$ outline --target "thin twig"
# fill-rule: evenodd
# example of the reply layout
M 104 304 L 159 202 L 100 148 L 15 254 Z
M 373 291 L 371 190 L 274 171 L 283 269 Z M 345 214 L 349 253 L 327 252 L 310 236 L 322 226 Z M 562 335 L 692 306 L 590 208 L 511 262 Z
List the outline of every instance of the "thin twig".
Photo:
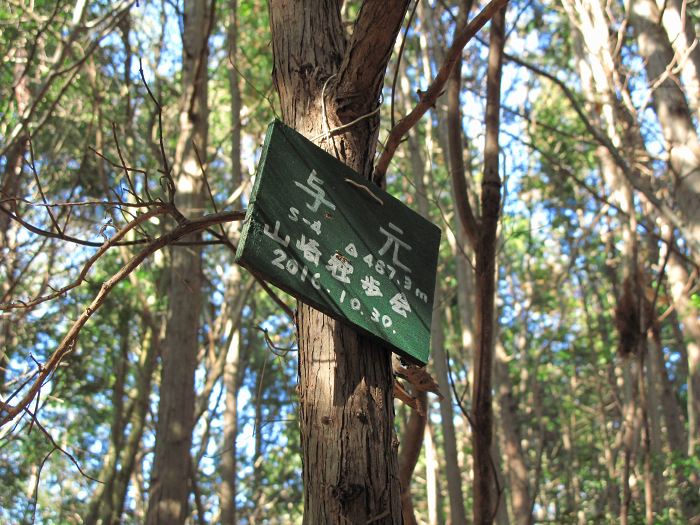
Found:
M 135 203 L 125 202 L 121 200 L 113 201 L 92 200 L 80 201 L 66 201 L 45 203 L 35 202 L 22 197 L 9 197 L 0 200 L 0 204 L 8 202 L 17 202 L 25 204 L 32 207 L 47 207 L 51 208 L 56 207 L 70 207 L 93 206 L 111 207 L 115 208 L 120 207 L 126 207 L 143 208 L 156 206 L 160 204 L 158 201 L 143 201 L 139 203 Z
M 47 200 L 41 184 L 35 164 L 35 159 L 33 146 L 33 142 L 30 137 L 28 141 L 29 147 L 30 157 L 30 161 L 29 165 L 41 197 L 44 204 L 47 205 Z M 59 234 L 62 234 L 63 232 L 56 219 L 51 209 L 47 208 L 48 214 L 54 227 Z
M 120 230 L 111 238 L 101 244 L 99 248 L 94 255 L 89 258 L 83 266 L 76 280 L 50 294 L 38 297 L 30 301 L 19 304 L 15 302 L 3 305 L 0 305 L 0 310 L 8 310 L 20 308 L 24 309 L 28 309 L 61 296 L 80 285 L 85 279 L 87 274 L 96 261 L 118 241 L 139 224 L 155 216 L 165 214 L 168 210 L 162 207 L 153 209 L 131 221 Z
M 473 431 L 475 427 L 475 425 L 469 413 L 463 405 L 462 402 L 464 395 L 460 396 L 457 391 L 451 368 L 449 353 L 449 350 L 445 347 L 446 362 L 448 374 L 448 379 L 458 407 L 462 413 L 469 423 Z M 467 389 L 469 388 L 467 385 Z
M 667 203 L 655 195 L 653 190 L 649 185 L 639 174 L 634 171 L 624 156 L 614 144 L 609 137 L 593 125 L 587 113 L 583 108 L 570 88 L 554 75 L 542 69 L 519 58 L 504 52 L 504 58 L 510 61 L 528 69 L 538 75 L 548 79 L 558 86 L 571 105 L 586 129 L 600 145 L 604 147 L 611 155 L 613 159 L 633 188 L 638 191 L 645 200 L 651 204 L 667 220 L 684 235 L 685 240 L 693 246 L 694 251 L 700 252 L 700 243 L 690 234 L 684 223 Z
M 146 176 L 147 174 L 146 170 L 121 165 L 108 158 L 108 157 L 91 146 L 88 146 L 88 148 L 102 159 L 108 163 L 113 167 L 119 169 L 123 169 L 132 172 L 140 173 Z
M 117 150 L 117 153 L 121 163 L 119 166 L 124 172 L 128 184 L 131 191 L 130 192 L 134 197 L 137 203 L 143 202 L 141 198 L 138 194 L 134 184 L 131 178 L 124 158 L 120 146 L 115 122 L 112 122 L 112 130 L 114 142 Z M 146 178 L 144 190 L 149 200 L 153 200 L 148 189 L 148 183 Z
M 36 518 L 36 514 L 38 499 L 38 491 L 41 477 L 41 473 L 46 462 L 49 458 L 58 448 L 54 446 L 44 457 L 39 465 L 37 471 L 34 485 L 32 493 L 32 514 L 31 523 L 35 523 Z M 58 4 L 61 2 L 55 2 Z
M 218 208 L 213 195 L 205 167 L 200 155 L 199 150 L 194 140 L 192 140 L 193 147 L 207 191 L 215 213 L 218 213 Z M 226 233 L 224 229 L 223 224 L 219 224 L 219 227 L 223 236 L 226 236 Z
M 25 408 L 25 412 L 28 413 L 36 425 L 47 438 L 54 448 L 54 449 L 58 450 L 70 459 L 70 460 L 78 470 L 82 476 L 90 480 L 91 481 L 103 484 L 103 482 L 87 474 L 81 467 L 73 455 L 68 452 L 60 446 L 42 424 L 38 420 L 37 415 Z
M 19 217 L 3 206 L 0 206 L 0 212 L 4 213 L 16 222 L 31 232 L 43 237 L 61 240 L 79 245 L 98 248 L 104 244 L 103 242 L 91 241 L 74 237 L 66 234 L 60 235 L 37 227 Z M 213 245 L 226 244 L 218 234 L 214 236 L 219 240 L 213 241 L 204 240 L 198 241 L 185 241 L 173 243 L 175 245 L 193 246 L 200 245 Z M 146 244 L 153 241 L 149 238 L 115 242 L 111 246 L 134 246 Z M 156 206 L 168 208 L 167 204 L 159 202 L 138 205 L 133 204 L 134 207 L 152 206 Z M 66 206 L 83 205 L 79 203 L 71 203 Z M 120 211 L 126 215 L 127 213 L 124 208 L 120 207 Z M 133 220 L 135 216 L 129 214 Z M 99 201 L 93 204 L 101 204 Z
M 151 91 L 144 74 L 141 58 L 139 56 L 139 71 L 143 84 L 146 89 L 148 94 L 155 106 L 158 119 L 159 145 L 163 167 L 163 175 L 161 178 L 161 185 L 170 204 L 174 205 L 174 200 L 176 189 L 172 176 L 171 170 L 165 150 L 163 134 L 162 111 L 162 107 Z M 163 187 L 163 182 L 166 185 Z
M 263 277 L 258 274 L 251 268 L 247 268 L 250 273 L 274 302 L 288 315 L 290 319 L 296 319 L 296 317 L 293 309 L 284 302 L 270 287 L 265 281 Z M 238 247 L 232 243 L 228 237 L 212 230 L 206 230 L 216 238 L 235 255 Z
M 390 104 L 390 115 L 391 127 L 394 128 L 395 124 L 394 112 L 395 104 L 395 93 L 402 57 L 407 39 L 407 35 L 416 12 L 420 0 L 415 0 L 413 8 L 409 16 L 400 46 L 397 58 L 392 85 Z
M 652 302 L 650 311 L 652 316 L 655 310 L 660 290 L 662 285 L 662 281 L 665 274 L 666 268 L 673 250 L 667 249 L 667 252 L 657 278 L 657 284 Z M 673 231 L 671 231 L 667 245 L 671 246 L 673 242 Z
M 272 341 L 269 335 L 269 330 L 262 327 L 261 325 L 256 328 L 263 333 L 266 344 L 268 348 L 271 352 L 279 357 L 285 357 L 288 353 L 297 351 L 292 347 L 286 348 L 275 345 Z

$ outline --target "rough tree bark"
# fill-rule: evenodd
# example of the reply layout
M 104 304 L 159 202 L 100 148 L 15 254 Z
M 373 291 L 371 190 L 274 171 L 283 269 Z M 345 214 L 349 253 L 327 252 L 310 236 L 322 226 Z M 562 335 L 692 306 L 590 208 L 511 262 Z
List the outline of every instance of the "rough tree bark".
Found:
M 393 432 L 392 378 L 390 353 L 340 322 L 335 321 L 301 302 L 298 309 L 300 423 L 303 460 L 304 500 L 304 523 L 356 523 L 401 524 L 400 496 L 396 442 Z M 342 1 L 296 2 L 269 0 L 274 60 L 273 78 L 280 98 L 283 120 L 308 138 L 323 133 L 325 118 L 332 129 L 376 110 L 388 60 L 408 4 L 407 0 L 361 3 L 350 37 L 346 35 L 341 18 Z M 378 117 L 372 116 L 362 120 L 343 132 L 323 141 L 321 145 L 359 173 L 370 178 L 378 130 Z M 326 115 L 321 109 L 324 84 Z
M 148 524 L 173 524 L 184 523 L 187 513 L 188 485 L 195 396 L 194 375 L 197 364 L 199 317 L 201 306 L 201 250 L 193 246 L 171 248 L 168 319 L 163 350 L 155 455 L 149 490 Z M 201 213 L 203 205 L 203 180 L 195 146 L 202 156 L 206 154 L 208 127 L 207 89 L 208 35 L 212 23 L 209 2 L 205 0 L 185 0 L 183 17 L 182 94 L 180 101 L 180 129 L 173 167 L 176 189 L 176 204 L 184 216 Z M 193 241 L 199 238 L 198 233 L 183 240 Z

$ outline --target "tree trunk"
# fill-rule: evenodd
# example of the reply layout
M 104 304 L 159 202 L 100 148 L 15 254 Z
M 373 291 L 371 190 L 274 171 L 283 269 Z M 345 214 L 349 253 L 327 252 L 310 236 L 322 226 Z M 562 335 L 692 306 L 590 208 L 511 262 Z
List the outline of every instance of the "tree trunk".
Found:
M 499 171 L 499 146 L 501 73 L 505 35 L 505 6 L 492 18 L 488 65 L 485 125 L 484 172 L 481 189 L 481 217 L 477 219 L 469 202 L 464 170 L 461 137 L 461 118 L 459 110 L 459 63 L 452 72 L 448 94 L 449 111 L 448 116 L 450 169 L 456 208 L 461 225 L 476 254 L 475 268 L 476 314 L 476 347 L 474 361 L 473 406 L 473 422 L 474 498 L 473 515 L 475 524 L 492 523 L 496 516 L 497 502 L 496 484 L 498 475 L 492 455 L 493 427 L 492 380 L 494 330 L 494 305 L 496 286 L 496 255 L 498 220 L 500 216 L 501 186 Z M 461 14 L 465 17 L 469 2 L 462 4 Z
M 220 471 L 222 480 L 219 500 L 222 525 L 233 525 L 237 524 L 236 504 L 237 470 L 236 466 L 238 422 L 237 401 L 239 384 L 240 348 L 240 314 L 230 321 L 232 326 L 223 375 L 223 380 L 225 391 L 225 404 L 223 416 L 224 422 L 222 449 L 223 453 L 220 465 Z M 229 0 L 229 15 L 227 32 L 228 54 L 227 66 L 231 101 L 231 150 L 230 154 L 232 187 L 240 188 L 242 180 L 241 167 L 241 96 L 237 69 L 238 65 L 238 0 Z M 237 294 L 241 292 L 240 281 L 240 270 L 234 266 L 227 287 Z
M 227 353 L 224 371 L 225 404 L 223 418 L 223 449 L 220 467 L 222 481 L 220 491 L 220 501 L 221 523 L 225 525 L 233 525 L 237 524 L 236 509 L 236 479 L 237 475 L 236 462 L 236 456 L 237 452 L 236 441 L 238 430 L 237 405 L 238 383 L 240 355 L 240 331 L 238 326 L 234 326 L 233 331 Z
M 640 425 L 637 385 L 635 379 L 637 375 L 638 362 L 631 356 L 622 358 L 622 376 L 624 395 L 622 435 L 622 446 L 623 464 L 620 472 L 622 491 L 619 521 L 621 525 L 627 525 L 634 495 L 630 482 L 633 472 L 638 450 L 638 444 Z
M 168 317 L 163 351 L 155 455 L 149 491 L 148 524 L 172 524 L 183 523 L 188 514 L 187 505 L 189 492 L 190 456 L 195 403 L 194 375 L 197 364 L 199 317 L 201 306 L 201 251 L 197 246 L 172 247 L 171 254 Z M 205 0 L 186 0 L 184 4 L 183 26 L 182 93 L 180 104 L 180 129 L 173 167 L 176 189 L 176 204 L 185 217 L 202 212 L 203 205 L 203 181 L 195 146 L 203 158 L 206 154 L 208 127 L 207 89 L 208 67 L 208 34 L 212 23 L 209 3 Z M 197 241 L 200 234 L 188 236 L 184 241 Z
M 674 79 L 668 74 L 667 69 L 672 63 L 674 53 L 667 35 L 659 25 L 660 14 L 654 0 L 635 0 L 632 4 L 630 20 L 635 30 L 640 56 L 644 62 L 649 81 L 655 88 L 652 94 L 654 106 L 669 152 L 669 168 L 675 184 L 675 199 L 689 233 L 695 241 L 700 240 L 700 144 L 692 120 L 689 106 L 684 94 Z
M 442 294 L 438 284 L 435 291 L 433 312 L 431 326 L 431 347 L 434 370 L 438 386 L 444 397 L 440 402 L 440 408 L 444 455 L 445 461 L 445 474 L 450 505 L 450 522 L 455 525 L 466 524 L 466 514 L 462 488 L 462 474 L 459 463 L 454 422 L 453 397 L 448 377 L 447 360 L 444 347 L 445 341 L 442 319 Z
M 474 462 L 474 500 L 473 515 L 475 525 L 490 524 L 495 516 L 497 497 L 495 483 L 496 475 L 491 450 L 493 431 L 492 380 L 494 317 L 494 304 L 496 289 L 496 257 L 497 231 L 501 201 L 501 183 L 499 171 L 499 147 L 501 71 L 505 36 L 505 6 L 492 19 L 489 51 L 487 85 L 486 132 L 484 155 L 484 173 L 481 196 L 482 209 L 476 256 L 476 307 L 477 315 L 473 394 L 474 442 L 473 454 Z
M 675 54 L 674 59 L 678 61 L 681 77 L 684 87 L 684 91 L 692 110 L 695 112 L 696 118 L 700 119 L 700 49 L 694 28 L 693 19 L 689 16 L 687 0 L 656 0 L 657 6 L 662 15 L 661 22 Z
M 448 364 L 444 344 L 444 329 L 442 321 L 443 314 L 440 303 L 442 295 L 438 284 L 434 296 L 434 307 L 431 322 L 431 351 L 433 368 L 438 387 L 444 397 L 440 401 L 440 410 L 444 456 L 446 460 L 445 467 L 445 476 L 447 483 L 447 490 L 450 503 L 450 517 L 452 525 L 466 524 L 466 516 L 462 485 L 462 474 L 459 463 L 456 433 L 454 423 L 453 397 L 448 375 Z M 409 144 L 411 148 L 411 163 L 416 191 L 416 200 L 418 209 L 423 216 L 428 217 L 428 202 L 425 175 L 432 163 L 430 159 L 422 160 L 419 147 L 418 141 L 409 136 Z M 427 122 L 426 142 L 431 142 L 432 124 Z M 410 101 L 410 93 L 403 92 L 404 97 Z M 457 65 L 452 74 L 459 74 Z M 409 87 L 407 78 L 404 87 Z M 437 283 L 442 281 L 438 278 Z
M 629 518 L 633 492 L 629 482 L 634 470 L 640 429 L 645 431 L 645 437 L 649 437 L 644 408 L 639 399 L 644 385 L 639 379 L 643 370 L 646 337 L 642 271 L 639 262 L 636 214 L 631 187 L 607 148 L 598 148 L 603 178 L 612 191 L 612 199 L 629 219 L 621 221 L 622 232 L 621 269 L 624 284 L 618 292 L 616 315 L 616 324 L 621 333 L 618 354 L 621 360 L 624 401 L 621 444 L 622 448 L 622 466 L 618 474 L 622 492 L 620 499 L 619 521 L 624 525 Z M 644 162 L 645 154 L 640 131 L 627 107 L 618 99 L 616 93 L 625 89 L 614 81 L 618 77 L 616 56 L 610 45 L 608 17 L 603 2 L 580 3 L 567 1 L 563 4 L 573 24 L 580 28 L 582 40 L 575 40 L 574 50 L 578 56 L 579 71 L 585 97 L 592 102 L 588 107 L 600 121 L 598 125 L 605 130 L 608 137 L 613 144 Z M 637 322 L 622 323 L 631 319 Z M 616 498 L 611 498 L 611 503 L 616 503 Z
M 404 431 L 399 457 L 399 472 L 401 491 L 401 508 L 404 525 L 417 525 L 411 492 L 411 484 L 413 473 L 421 451 L 426 424 L 426 414 L 421 414 L 418 410 L 412 409 Z M 415 393 L 418 404 L 427 411 L 427 394 L 424 390 Z
M 672 297 L 682 322 L 686 339 L 686 349 L 688 366 L 687 385 L 688 439 L 687 450 L 688 456 L 692 457 L 696 454 L 695 450 L 700 444 L 700 322 L 697 308 L 690 302 L 687 293 L 690 276 L 678 257 L 672 254 L 669 260 L 667 271 Z
M 438 514 L 438 495 L 439 491 L 438 484 L 438 466 L 439 462 L 434 440 L 432 426 L 428 418 L 425 429 L 424 438 L 426 481 L 427 488 L 426 493 L 426 500 L 428 519 L 428 525 L 439 525 Z
M 647 367 L 647 353 L 646 342 L 642 342 L 638 370 L 639 407 L 642 448 L 644 463 L 643 467 L 644 491 L 645 519 L 647 525 L 653 525 L 654 519 L 654 512 L 655 490 L 651 462 L 652 447 L 648 408 L 649 404 L 648 392 L 645 379 L 648 374 L 644 372 Z
M 0 184 L 0 196 L 4 206 L 16 213 L 18 209 L 18 201 L 12 200 L 21 196 L 21 178 L 25 152 L 29 144 L 28 135 L 22 133 L 10 148 L 4 160 L 4 167 Z M 2 258 L 0 277 L 3 281 L 0 285 L 0 303 L 7 303 L 15 280 L 17 253 L 16 239 L 10 235 L 12 229 L 10 216 L 0 212 L 0 251 Z M 16 62 L 13 71 L 13 92 L 16 106 L 14 110 L 17 115 L 23 115 L 30 100 L 29 79 L 22 62 L 26 59 L 26 50 L 20 47 L 17 52 Z M 12 328 L 16 320 L 3 316 L 0 320 L 0 400 L 4 400 L 6 385 L 5 377 L 11 355 L 7 355 L 14 346 L 13 341 Z M 12 316 L 19 317 L 19 313 Z
M 111 496 L 113 501 L 108 507 L 111 512 L 108 516 L 103 510 L 102 519 L 102 524 L 116 525 L 121 523 L 121 516 L 124 509 L 129 481 L 138 463 L 137 458 L 149 408 L 149 400 L 157 359 L 158 351 L 161 347 L 161 340 L 158 333 L 158 326 L 154 324 L 150 329 L 150 335 L 147 342 L 145 342 L 139 362 L 138 376 L 134 404 L 135 408 L 130 421 L 131 426 L 127 440 L 124 446 L 121 461 L 121 467 L 117 474 Z
M 298 309 L 300 425 L 303 460 L 304 499 L 304 524 L 358 523 L 399 524 L 401 519 L 396 438 L 393 433 L 393 414 L 391 356 L 385 349 L 342 323 L 331 319 L 301 302 Z M 341 18 L 341 2 L 334 0 L 313 3 L 271 0 L 269 4 L 274 60 L 273 78 L 280 98 L 283 120 L 305 136 L 315 136 L 324 131 L 325 121 L 333 128 L 366 115 L 376 109 L 389 57 L 408 4 L 407 0 L 362 3 L 350 37 L 346 40 Z M 325 141 L 322 146 L 365 177 L 370 178 L 378 128 L 378 118 L 374 116 L 362 120 L 343 132 Z M 321 111 L 325 85 L 325 114 Z
M 400 445 L 399 458 L 399 470 L 401 489 L 401 502 L 403 521 L 404 525 L 417 525 L 411 489 L 413 475 L 423 443 L 429 409 L 427 391 L 414 391 L 417 402 L 423 413 L 413 409 L 404 430 Z M 415 187 L 415 197 L 418 211 L 424 218 L 429 219 L 429 208 L 426 183 L 426 165 L 419 145 L 419 141 L 415 135 L 409 136 L 410 152 L 409 152 Z M 399 69 L 401 77 L 402 93 L 406 114 L 410 111 L 411 100 L 409 90 L 409 81 L 406 74 L 406 61 L 404 58 Z M 432 123 L 425 124 L 430 128 Z
M 127 421 L 127 410 L 124 403 L 125 392 L 124 388 L 128 367 L 130 348 L 130 328 L 129 323 L 134 311 L 126 304 L 119 313 L 119 352 L 115 357 L 115 380 L 112 389 L 112 419 L 110 431 L 110 440 L 108 449 L 99 478 L 103 483 L 98 485 L 89 506 L 88 514 L 84 519 L 84 523 L 91 524 L 96 522 L 101 506 L 105 515 L 111 515 L 112 509 L 112 498 L 119 459 L 123 451 L 124 439 L 124 432 Z
M 530 478 L 521 444 L 520 432 L 517 426 L 517 415 L 516 400 L 513 395 L 507 365 L 505 350 L 500 342 L 496 342 L 495 383 L 496 394 L 500 410 L 500 427 L 503 432 L 503 445 L 510 490 L 514 522 L 518 525 L 529 525 L 531 521 L 531 510 L 532 506 L 529 483 Z

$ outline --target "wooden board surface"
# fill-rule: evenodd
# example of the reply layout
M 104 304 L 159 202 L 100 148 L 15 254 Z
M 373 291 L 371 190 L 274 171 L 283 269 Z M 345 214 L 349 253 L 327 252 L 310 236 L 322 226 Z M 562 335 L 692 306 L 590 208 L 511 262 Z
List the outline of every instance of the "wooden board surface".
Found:
M 382 341 L 388 347 L 410 361 L 425 364 L 429 357 L 431 320 L 440 232 L 437 227 L 278 120 L 269 126 L 236 257 L 237 262 L 292 295 L 333 317 L 347 322 Z

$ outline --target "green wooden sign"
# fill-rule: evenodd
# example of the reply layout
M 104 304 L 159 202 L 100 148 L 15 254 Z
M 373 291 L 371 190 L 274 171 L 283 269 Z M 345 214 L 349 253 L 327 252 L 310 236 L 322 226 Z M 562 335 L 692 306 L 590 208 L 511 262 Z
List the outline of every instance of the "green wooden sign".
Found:
M 237 262 L 285 291 L 331 316 L 350 323 L 364 332 L 378 338 L 394 351 L 411 361 L 426 364 L 429 353 L 431 320 L 440 232 L 436 226 L 281 122 L 273 121 L 268 130 L 236 256 Z

